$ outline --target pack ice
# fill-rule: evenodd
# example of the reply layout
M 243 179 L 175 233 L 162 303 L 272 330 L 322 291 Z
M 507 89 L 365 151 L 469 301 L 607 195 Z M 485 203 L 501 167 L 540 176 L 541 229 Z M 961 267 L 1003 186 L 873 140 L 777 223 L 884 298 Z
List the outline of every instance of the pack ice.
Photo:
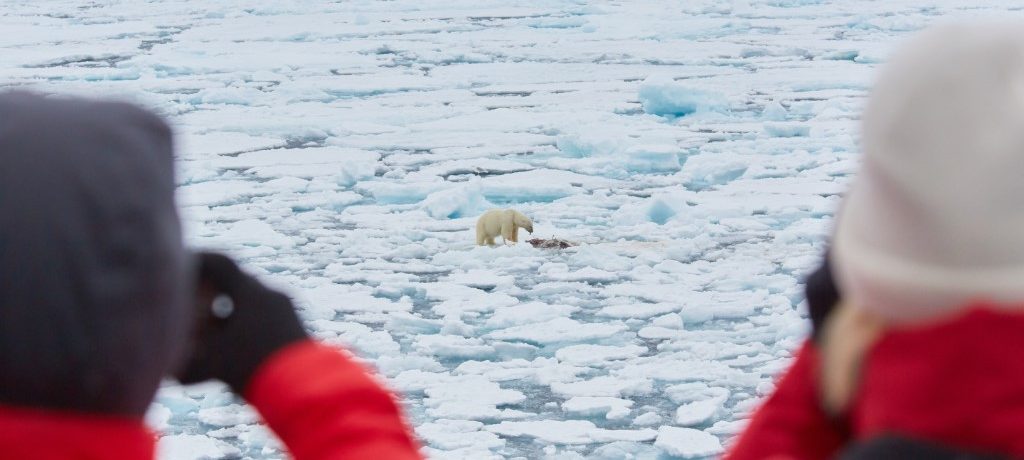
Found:
M 410 0 L 328 3 L 193 2 L 72 5 L 63 1 L 8 6 L 0 19 L 0 85 L 41 91 L 129 98 L 168 116 L 177 131 L 179 195 L 189 245 L 226 250 L 264 280 L 292 294 L 310 331 L 321 340 L 352 349 L 397 388 L 428 456 L 439 459 L 707 459 L 722 453 L 806 333 L 800 277 L 816 264 L 837 202 L 857 164 L 857 119 L 876 68 L 900 39 L 934 21 L 988 15 L 1021 16 L 1000 0 L 978 0 L 966 6 L 924 1 L 698 0 L 671 4 L 561 0 L 419 2 Z M 185 388 L 166 382 L 147 419 L 162 432 L 158 454 L 165 459 L 282 458 L 284 449 L 243 402 L 215 383 Z M 560 250 L 473 246 L 476 215 L 492 207 L 513 207 L 534 219 L 536 237 L 570 240 L 578 245 Z

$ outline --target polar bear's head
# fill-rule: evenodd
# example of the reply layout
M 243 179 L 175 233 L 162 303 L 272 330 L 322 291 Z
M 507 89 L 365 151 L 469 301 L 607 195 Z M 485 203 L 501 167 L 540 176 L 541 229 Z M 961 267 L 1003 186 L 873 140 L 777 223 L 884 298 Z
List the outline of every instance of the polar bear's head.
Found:
M 531 234 L 533 233 L 533 224 L 532 220 L 523 214 L 517 211 L 512 210 L 513 216 L 513 222 L 518 226 L 526 230 Z

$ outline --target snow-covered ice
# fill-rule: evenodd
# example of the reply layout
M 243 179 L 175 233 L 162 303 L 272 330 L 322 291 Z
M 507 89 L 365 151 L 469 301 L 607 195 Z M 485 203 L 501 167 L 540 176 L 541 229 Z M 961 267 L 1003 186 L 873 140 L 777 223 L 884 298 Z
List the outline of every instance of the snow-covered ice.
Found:
M 583 396 L 579 397 L 574 397 L 562 404 L 562 408 L 568 413 L 578 416 L 602 416 L 609 420 L 621 419 L 627 417 L 634 402 L 628 399 L 605 397 L 592 397 Z
M 176 129 L 179 202 L 189 245 L 228 251 L 263 280 L 290 293 L 314 337 L 352 350 L 397 388 L 428 454 L 434 458 L 662 459 L 715 457 L 738 431 L 806 332 L 800 279 L 818 260 L 836 205 L 857 166 L 858 117 L 877 68 L 900 41 L 931 23 L 963 18 L 1024 16 L 1005 2 L 698 0 L 675 4 L 563 0 L 418 2 L 409 0 L 326 3 L 187 0 L 173 3 L 21 2 L 0 14 L 0 87 L 130 99 L 166 115 Z M 282 447 L 241 400 L 216 383 L 185 388 L 166 382 L 146 419 L 163 432 L 158 451 L 161 458 L 282 458 Z M 534 237 L 567 239 L 578 245 L 560 251 L 529 246 L 474 248 L 475 216 L 490 207 L 513 207 L 534 219 Z
M 656 439 L 657 433 L 651 429 L 642 429 L 632 430 L 628 429 L 616 430 L 598 428 L 591 421 L 575 420 L 539 420 L 541 421 L 503 422 L 485 427 L 487 430 L 510 437 L 527 437 L 557 444 L 590 444 L 596 442 L 631 441 L 650 441 Z
M 157 452 L 157 458 L 189 460 L 200 460 L 212 458 L 228 458 L 239 455 L 240 451 L 226 442 L 202 435 L 190 435 L 180 434 L 164 436 L 158 441 Z
M 681 428 L 669 426 L 662 426 L 659 430 L 654 446 L 659 447 L 669 455 L 685 459 L 702 458 L 722 452 L 722 446 L 718 438 L 703 431 L 687 428 Z

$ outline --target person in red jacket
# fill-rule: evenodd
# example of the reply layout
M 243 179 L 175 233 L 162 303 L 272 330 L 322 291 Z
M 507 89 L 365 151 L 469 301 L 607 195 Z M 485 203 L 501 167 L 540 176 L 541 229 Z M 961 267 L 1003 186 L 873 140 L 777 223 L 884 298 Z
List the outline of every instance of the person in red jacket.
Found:
M 170 129 L 158 116 L 129 104 L 11 92 L 0 94 L 0 286 L 0 458 L 145 460 L 153 458 L 156 437 L 142 421 L 162 378 L 172 375 L 187 383 L 219 378 L 254 406 L 297 460 L 373 459 L 420 460 L 419 447 L 392 394 L 363 367 L 346 354 L 309 339 L 289 299 L 241 271 L 228 257 L 209 253 L 191 254 L 183 248 L 174 197 L 173 158 Z
M 1024 458 L 1024 363 L 1014 352 L 1024 346 L 1024 179 L 1024 29 L 1020 24 L 945 25 L 924 32 L 893 56 L 876 81 L 863 116 L 863 165 L 839 212 L 829 257 L 807 284 L 815 332 L 798 352 L 791 366 L 730 448 L 726 459 L 885 459 L 889 458 L 966 459 Z

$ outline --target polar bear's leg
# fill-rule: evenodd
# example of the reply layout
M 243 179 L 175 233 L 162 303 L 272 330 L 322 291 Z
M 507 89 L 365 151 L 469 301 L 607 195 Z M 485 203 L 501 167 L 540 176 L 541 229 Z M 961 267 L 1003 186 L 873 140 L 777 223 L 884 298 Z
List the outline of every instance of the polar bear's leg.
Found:
M 513 231 L 514 231 L 515 226 L 509 222 L 503 222 L 501 228 L 501 235 L 503 239 L 503 243 L 507 244 L 510 242 L 515 242 L 514 235 Z
M 504 210 L 491 210 L 486 212 L 478 218 L 477 225 L 477 245 L 488 245 L 493 246 L 495 237 L 500 234 L 503 223 L 506 219 Z
M 486 244 L 487 236 L 485 221 L 483 218 L 478 220 L 476 227 L 476 244 L 479 246 Z
M 518 243 L 518 234 L 519 228 L 514 222 L 512 225 L 511 237 L 511 241 L 514 243 Z
M 513 244 L 515 243 L 515 233 L 516 229 L 515 222 L 515 211 L 511 209 L 507 209 L 503 211 L 501 222 L 501 234 L 506 245 L 510 242 Z

